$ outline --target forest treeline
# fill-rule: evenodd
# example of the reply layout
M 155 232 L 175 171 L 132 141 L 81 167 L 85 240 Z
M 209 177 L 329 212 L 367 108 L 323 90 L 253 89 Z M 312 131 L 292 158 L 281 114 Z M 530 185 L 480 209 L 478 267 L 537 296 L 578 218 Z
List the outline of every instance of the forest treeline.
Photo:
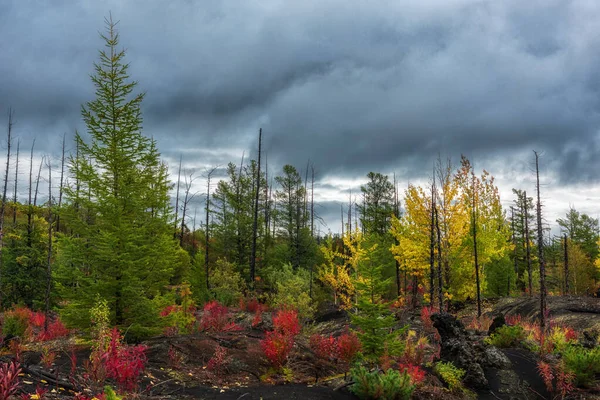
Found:
M 539 201 L 523 188 L 513 188 L 513 205 L 503 210 L 494 177 L 484 170 L 479 174 L 464 156 L 457 165 L 439 157 L 428 186 L 409 185 L 401 194 L 396 179 L 377 172 L 369 173 L 358 200 L 351 198 L 341 213 L 342 234 L 321 235 L 315 231 L 314 168 L 308 164 L 304 170 L 286 164 L 276 176 L 270 176 L 261 155 L 262 131 L 257 133 L 258 159 L 229 164 L 226 169 L 227 178 L 217 181 L 208 173 L 206 214 L 190 216 L 193 178 L 179 168 L 171 169 L 162 161 L 155 140 L 143 135 L 141 106 L 144 96 L 131 78 L 114 24 L 109 21 L 102 50 L 91 77 L 96 97 L 80 108 L 88 132 L 75 134 L 74 154 L 65 154 L 65 141 L 59 170 L 53 170 L 48 159 L 34 166 L 34 143 L 25 173 L 28 177 L 27 199 L 17 198 L 19 166 L 25 164 L 9 111 L 7 157 L 0 210 L 0 302 L 3 309 L 19 303 L 39 310 L 57 310 L 68 324 L 77 327 L 89 326 L 89 310 L 103 298 L 111 309 L 111 323 L 127 327 L 129 336 L 142 337 L 160 330 L 158 314 L 166 305 L 179 302 L 183 287 L 199 304 L 213 298 L 232 306 L 241 298 L 255 296 L 276 306 L 294 305 L 305 318 L 313 315 L 321 303 L 333 302 L 346 309 L 363 303 L 378 304 L 383 300 L 409 306 L 433 304 L 446 307 L 448 303 L 488 297 L 548 294 L 594 295 L 598 290 L 599 266 L 598 220 L 573 209 L 557 221 L 563 235 L 556 237 L 541 226 Z M 172 183 L 168 176 L 177 174 L 178 180 Z M 39 178 L 45 169 L 48 182 Z M 12 197 L 7 187 L 14 180 Z M 49 199 L 41 205 L 42 192 Z

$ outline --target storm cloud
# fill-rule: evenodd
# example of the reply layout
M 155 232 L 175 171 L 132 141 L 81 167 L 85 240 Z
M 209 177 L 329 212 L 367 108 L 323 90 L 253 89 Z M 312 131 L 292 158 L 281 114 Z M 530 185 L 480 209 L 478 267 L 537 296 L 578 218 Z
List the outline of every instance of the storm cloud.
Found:
M 7 0 L 0 2 L 0 111 L 11 105 L 17 113 L 16 132 L 25 142 L 36 136 L 46 152 L 58 152 L 61 134 L 85 130 L 79 114 L 81 104 L 94 96 L 89 76 L 102 43 L 98 35 L 109 12 L 120 21 L 121 44 L 126 48 L 131 75 L 147 95 L 143 106 L 145 132 L 158 140 L 160 150 L 171 163 L 182 153 L 190 169 L 237 162 L 243 151 L 255 153 L 258 128 L 262 127 L 270 169 L 277 170 L 286 162 L 303 169 L 308 159 L 316 166 L 323 189 L 327 180 L 358 179 L 370 171 L 395 172 L 401 182 L 425 180 L 438 153 L 456 159 L 463 153 L 497 176 L 507 194 L 516 181 L 530 186 L 532 149 L 544 152 L 544 176 L 557 194 L 566 188 L 599 188 L 600 142 L 600 5 L 594 1 L 488 1 L 444 0 L 425 2 L 393 1 L 186 1 L 60 1 L 46 2 Z M 590 193 L 568 200 L 590 204 Z M 333 214 L 331 198 L 322 198 Z

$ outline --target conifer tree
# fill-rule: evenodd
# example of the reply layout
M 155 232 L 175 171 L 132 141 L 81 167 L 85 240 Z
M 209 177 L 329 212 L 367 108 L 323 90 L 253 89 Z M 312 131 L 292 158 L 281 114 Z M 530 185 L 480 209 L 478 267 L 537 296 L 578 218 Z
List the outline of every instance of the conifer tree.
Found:
M 160 294 L 171 281 L 174 270 L 180 270 L 186 262 L 172 236 L 173 215 L 170 208 L 168 172 L 165 164 L 161 161 L 155 142 L 142 134 L 141 103 L 145 94 L 133 94 L 138 82 L 130 80 L 124 50 L 118 50 L 119 38 L 114 21 L 111 17 L 105 20 L 107 33 L 101 36 L 105 44 L 91 78 L 96 90 L 95 99 L 82 106 L 82 115 L 87 127 L 89 140 L 76 133 L 77 158 L 70 159 L 70 171 L 77 186 L 65 188 L 66 202 L 70 205 L 67 224 L 72 227 L 73 233 L 58 240 L 57 282 L 60 294 L 67 303 L 63 314 L 72 322 L 85 323 L 88 319 L 88 310 L 98 294 L 108 301 L 111 309 L 111 321 L 119 325 L 138 323 L 143 326 L 150 326 L 155 320 L 156 311 L 151 307 L 150 298 Z

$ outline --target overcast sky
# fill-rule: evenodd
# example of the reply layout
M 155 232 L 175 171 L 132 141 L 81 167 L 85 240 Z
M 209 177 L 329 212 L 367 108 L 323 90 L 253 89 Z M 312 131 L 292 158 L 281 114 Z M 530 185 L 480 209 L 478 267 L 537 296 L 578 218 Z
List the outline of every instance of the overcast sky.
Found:
M 409 182 L 425 183 L 437 154 L 459 160 L 461 152 L 497 177 L 505 205 L 511 201 L 512 186 L 534 192 L 533 149 L 542 152 L 542 177 L 546 219 L 551 224 L 571 206 L 597 217 L 600 197 L 600 135 L 600 1 L 479 1 L 447 0 L 427 1 L 369 0 L 340 1 L 202 0 L 52 1 L 4 0 L 0 2 L 0 111 L 4 120 L 9 105 L 16 111 L 15 133 L 27 148 L 36 137 L 37 154 L 59 154 L 61 135 L 71 138 L 75 129 L 84 130 L 79 105 L 94 98 L 89 76 L 102 44 L 98 34 L 109 11 L 120 23 L 121 44 L 126 48 L 132 76 L 147 94 L 143 107 L 145 133 L 157 139 L 164 157 L 173 167 L 182 153 L 185 167 L 201 175 L 206 167 L 225 164 L 256 153 L 258 129 L 262 126 L 271 175 L 287 162 L 303 170 L 309 158 L 314 164 L 319 178 L 316 195 L 321 212 L 331 230 L 338 231 L 339 201 L 346 201 L 349 188 L 355 192 L 369 170 L 395 174 L 402 187 Z

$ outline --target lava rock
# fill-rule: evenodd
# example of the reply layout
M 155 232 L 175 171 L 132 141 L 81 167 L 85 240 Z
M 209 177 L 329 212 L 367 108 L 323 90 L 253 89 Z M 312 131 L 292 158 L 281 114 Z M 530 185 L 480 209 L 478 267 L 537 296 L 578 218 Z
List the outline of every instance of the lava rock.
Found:
M 478 389 L 487 388 L 488 384 L 482 365 L 485 361 L 482 353 L 480 349 L 475 349 L 473 341 L 469 337 L 462 323 L 453 316 L 446 313 L 439 313 L 431 316 L 431 319 L 441 338 L 441 342 L 440 359 L 452 362 L 455 366 L 466 371 L 464 381 L 467 386 Z
M 488 331 L 488 335 L 492 335 L 495 331 L 501 327 L 506 325 L 506 322 L 504 314 L 500 313 L 495 317 L 494 318 L 490 326 Z

